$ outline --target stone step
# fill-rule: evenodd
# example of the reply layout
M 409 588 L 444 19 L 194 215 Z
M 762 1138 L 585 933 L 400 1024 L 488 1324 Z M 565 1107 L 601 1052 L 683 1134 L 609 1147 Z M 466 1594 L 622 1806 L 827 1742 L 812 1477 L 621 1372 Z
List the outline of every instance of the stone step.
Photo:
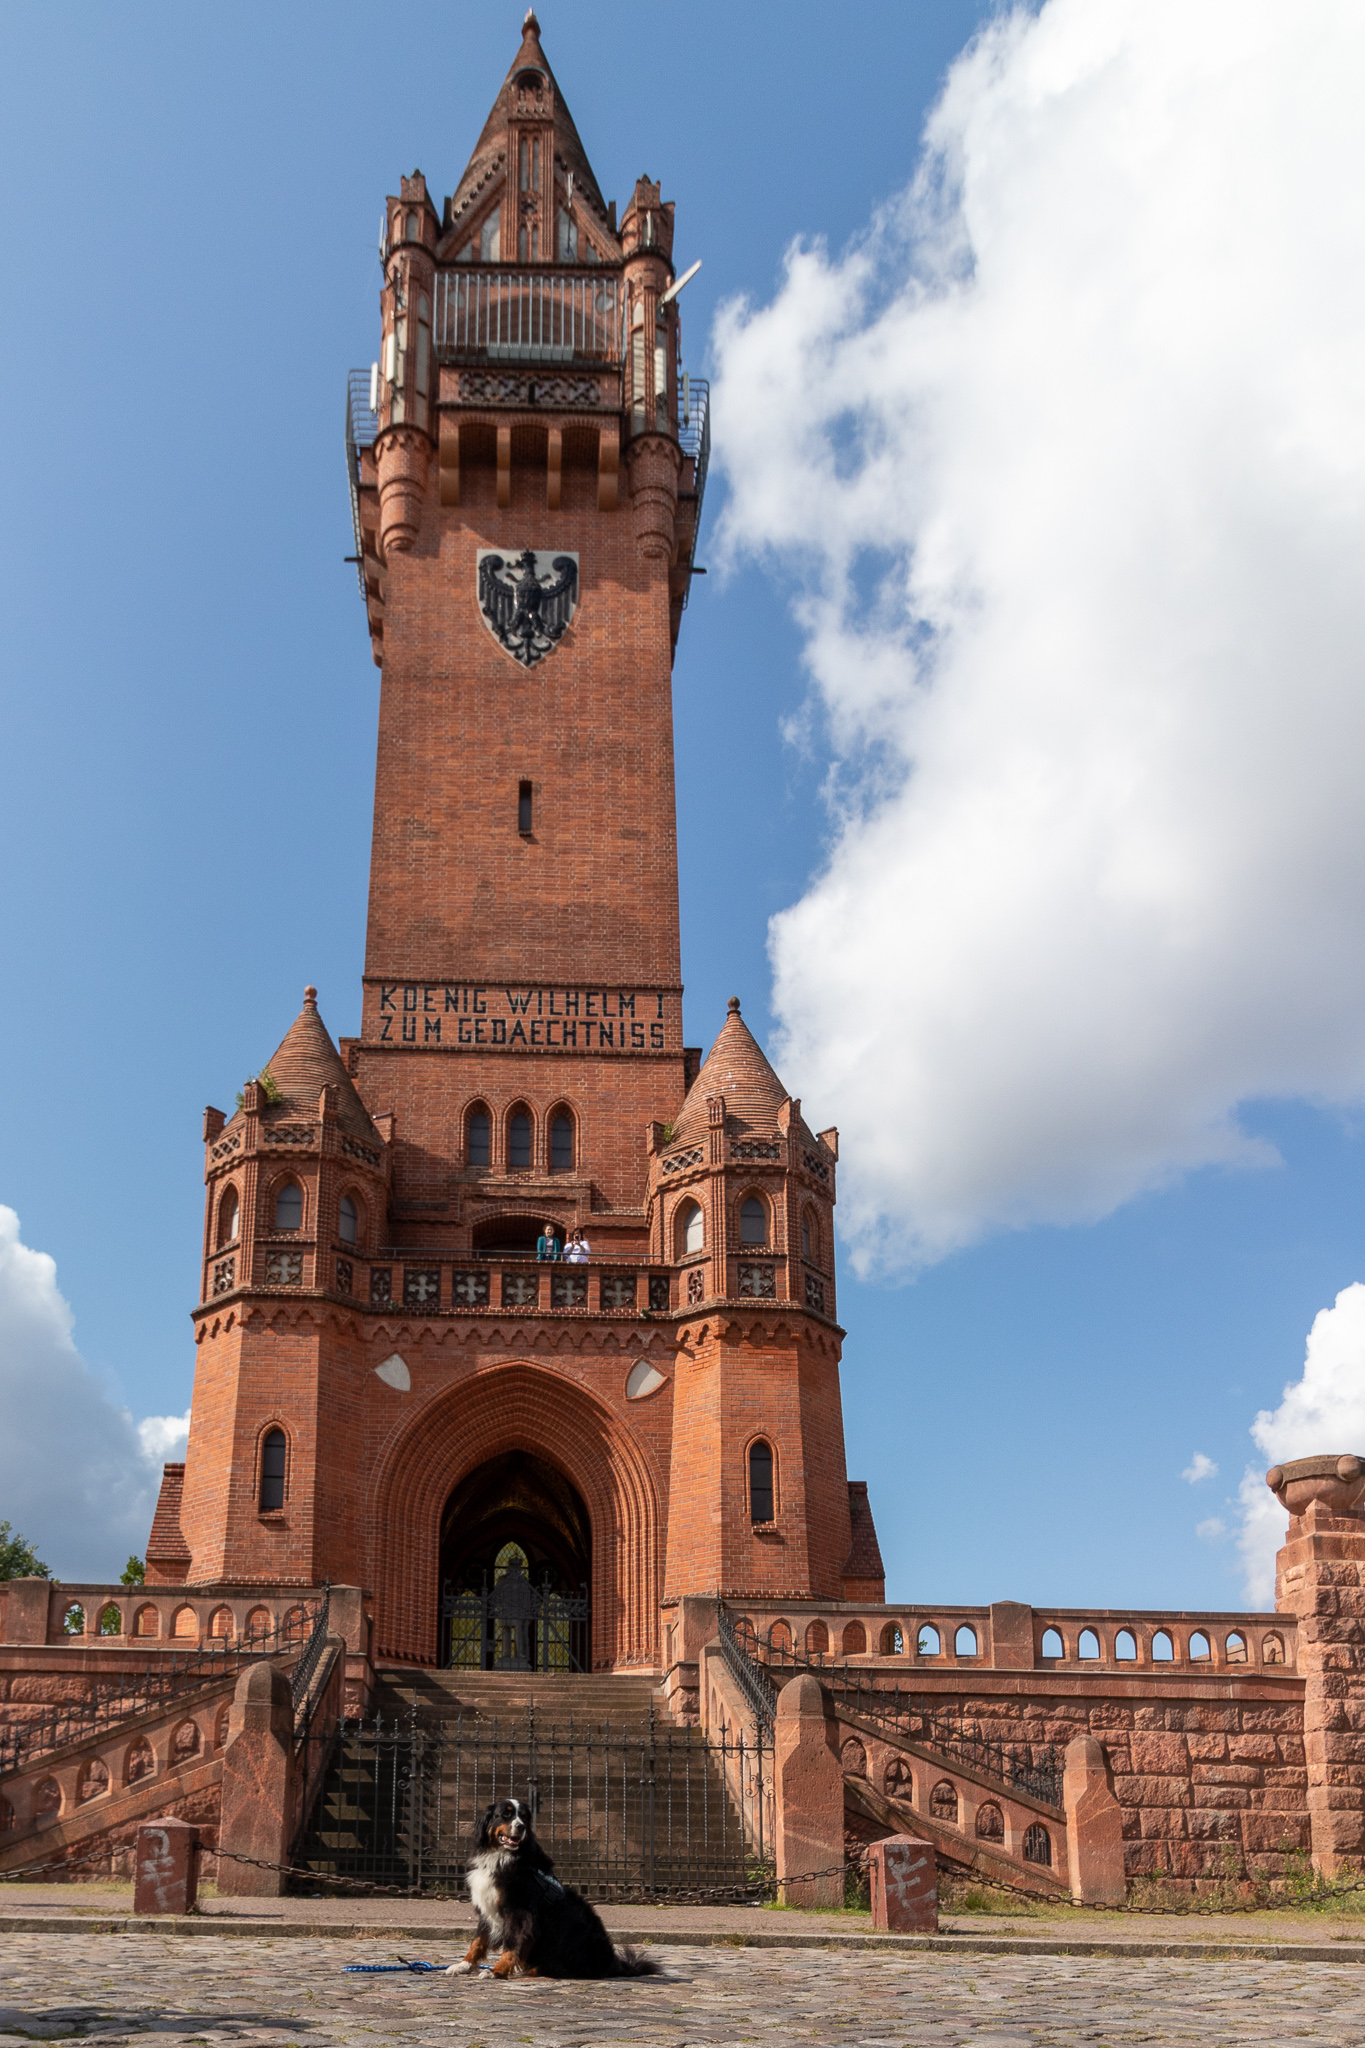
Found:
M 545 1727 L 573 1721 L 576 1725 L 610 1723 L 615 1727 L 648 1724 L 652 1707 L 656 1721 L 669 1725 L 654 1675 L 471 1672 L 382 1669 L 377 1673 L 377 1709 L 386 1716 L 408 1712 L 414 1705 L 426 1716 L 448 1721 L 470 1712 L 480 1719 L 522 1720 L 534 1703 L 537 1723 Z

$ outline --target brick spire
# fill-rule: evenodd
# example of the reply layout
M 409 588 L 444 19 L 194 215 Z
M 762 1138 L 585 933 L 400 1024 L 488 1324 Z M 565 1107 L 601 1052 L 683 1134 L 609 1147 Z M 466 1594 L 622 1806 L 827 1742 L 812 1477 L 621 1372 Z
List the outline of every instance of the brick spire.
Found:
M 607 218 L 607 207 L 566 102 L 541 48 L 539 23 L 532 10 L 524 18 L 522 44 L 508 72 L 449 205 L 447 222 L 458 216 L 478 186 L 486 186 L 495 169 L 506 173 L 505 156 L 511 124 L 521 118 L 543 115 L 553 128 L 553 153 L 558 167 L 573 175 L 575 187 L 604 224 Z
M 726 1020 L 684 1102 L 674 1127 L 674 1145 L 702 1136 L 708 1125 L 707 1098 L 724 1097 L 727 1121 L 733 1129 L 772 1134 L 778 1129 L 779 1113 L 790 1098 L 785 1087 L 742 1018 L 739 998 L 731 997 L 728 1004 Z
M 304 1006 L 265 1069 L 281 1092 L 281 1099 L 264 1111 L 266 1123 L 316 1115 L 319 1095 L 324 1086 L 337 1088 L 338 1118 L 342 1128 L 374 1145 L 380 1138 L 317 1009 L 317 990 L 310 985 L 305 991 Z

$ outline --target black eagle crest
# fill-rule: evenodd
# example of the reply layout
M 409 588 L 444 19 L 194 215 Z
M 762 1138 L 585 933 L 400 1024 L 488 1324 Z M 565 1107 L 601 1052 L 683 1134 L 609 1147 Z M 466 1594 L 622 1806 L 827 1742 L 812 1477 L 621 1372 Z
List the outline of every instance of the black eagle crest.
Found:
M 495 638 L 517 661 L 529 668 L 552 652 L 575 613 L 578 589 L 578 564 L 573 556 L 555 555 L 550 576 L 539 575 L 535 551 L 526 548 L 512 563 L 495 553 L 485 554 L 478 564 L 478 595 L 481 612 Z

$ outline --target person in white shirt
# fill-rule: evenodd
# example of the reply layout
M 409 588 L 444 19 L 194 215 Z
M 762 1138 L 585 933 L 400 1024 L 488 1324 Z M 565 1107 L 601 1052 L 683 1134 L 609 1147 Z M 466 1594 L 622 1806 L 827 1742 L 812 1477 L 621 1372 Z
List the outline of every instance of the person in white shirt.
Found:
M 566 1262 L 585 1263 L 590 1259 L 590 1243 L 583 1238 L 580 1230 L 575 1227 L 570 1233 L 562 1256 Z

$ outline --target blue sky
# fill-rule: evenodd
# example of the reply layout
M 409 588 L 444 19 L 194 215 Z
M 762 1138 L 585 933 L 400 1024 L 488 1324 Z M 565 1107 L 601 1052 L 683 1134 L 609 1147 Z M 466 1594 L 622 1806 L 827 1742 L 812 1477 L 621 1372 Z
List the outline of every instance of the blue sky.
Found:
M 179 1413 L 188 1401 L 202 1197 L 199 1121 L 272 1051 L 312 981 L 334 1036 L 357 1029 L 378 681 L 355 585 L 341 442 L 345 371 L 375 355 L 380 203 L 416 165 L 439 195 L 451 191 L 518 42 L 519 9 L 420 4 L 393 16 L 339 4 L 215 11 L 146 5 L 9 8 L 0 33 L 0 157 L 9 314 L 0 333 L 9 406 L 3 726 L 0 1200 L 19 1212 L 25 1243 L 52 1256 L 83 1358 L 134 1416 Z M 893 1597 L 1201 1608 L 1241 1604 L 1232 1541 L 1199 1539 L 1195 1525 L 1221 1517 L 1253 1448 L 1247 1427 L 1299 1371 L 1312 1318 L 1361 1273 L 1361 1124 L 1352 1112 L 1271 1098 L 1243 1111 L 1243 1127 L 1278 1149 L 1279 1165 L 1201 1168 L 1093 1223 L 998 1229 L 907 1279 L 841 1277 L 849 1470 L 869 1480 Z M 838 20 L 816 5 L 741 10 L 702 3 L 687 11 L 547 3 L 543 39 L 605 193 L 622 199 L 644 170 L 677 202 L 679 264 L 705 263 L 684 299 L 684 355 L 705 373 L 716 309 L 736 295 L 772 300 L 793 237 L 844 246 L 914 174 L 922 123 L 951 62 L 989 10 L 956 4 L 865 5 Z M 783 736 L 809 694 L 797 572 L 770 551 L 696 584 L 674 673 L 688 1038 L 709 1045 L 735 991 L 759 1035 L 771 1033 L 768 919 L 800 898 L 832 842 L 819 719 L 803 745 Z M 61 1472 L 55 1469 L 33 1533 L 62 1567 Z M 1196 1487 L 1180 1478 L 1197 1449 L 1221 1469 Z M 715 474 L 701 556 L 724 508 L 725 476 Z

